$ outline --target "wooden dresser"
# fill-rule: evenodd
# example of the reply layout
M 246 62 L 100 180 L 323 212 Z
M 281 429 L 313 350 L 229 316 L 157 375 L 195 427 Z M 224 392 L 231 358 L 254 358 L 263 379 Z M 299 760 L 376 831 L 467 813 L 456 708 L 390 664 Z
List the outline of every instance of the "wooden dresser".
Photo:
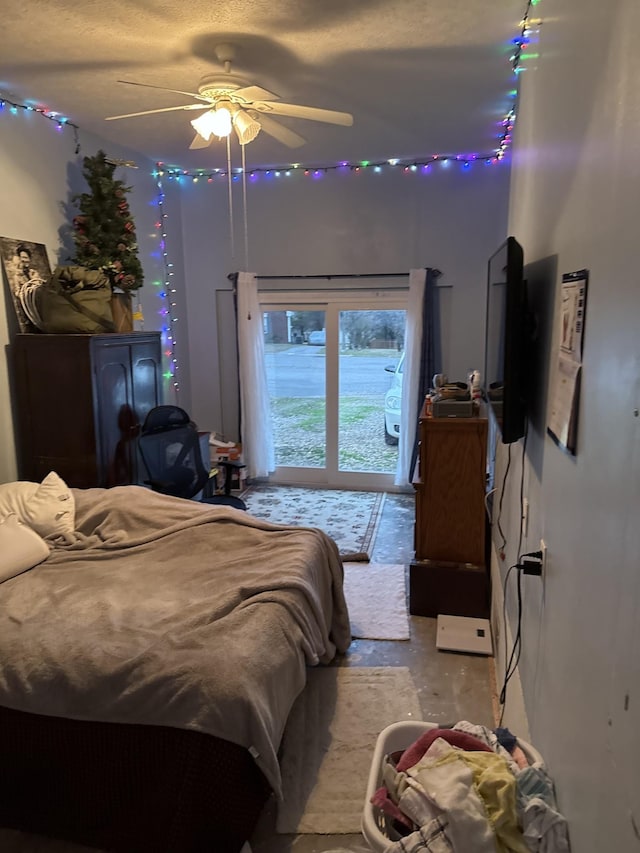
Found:
M 12 346 L 15 390 L 19 475 L 23 479 L 39 482 L 53 469 L 70 485 L 79 488 L 108 487 L 142 482 L 145 476 L 136 445 L 139 428 L 149 410 L 162 403 L 162 376 L 160 332 L 135 332 L 124 334 L 18 334 Z
M 477 417 L 466 418 L 430 417 L 424 406 L 419 418 L 419 449 L 413 481 L 416 499 L 415 558 L 410 567 L 410 612 L 415 615 L 432 616 L 442 614 L 488 618 L 490 605 L 488 571 L 486 555 L 486 512 L 485 508 L 487 420 L 483 409 Z

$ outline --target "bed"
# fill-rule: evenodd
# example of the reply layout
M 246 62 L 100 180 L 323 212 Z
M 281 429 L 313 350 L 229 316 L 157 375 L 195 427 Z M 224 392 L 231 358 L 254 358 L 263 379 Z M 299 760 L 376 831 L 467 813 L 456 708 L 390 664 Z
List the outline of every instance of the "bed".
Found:
M 60 837 L 102 849 L 135 853 L 197 853 L 204 850 L 236 853 L 251 834 L 267 797 L 281 794 L 278 750 L 289 711 L 305 683 L 306 667 L 328 663 L 351 643 L 349 620 L 342 588 L 342 566 L 335 543 L 319 529 L 274 525 L 234 509 L 168 497 L 134 485 L 107 489 L 70 490 L 75 506 L 74 534 L 65 543 L 58 540 L 46 561 L 0 584 L 0 825 Z

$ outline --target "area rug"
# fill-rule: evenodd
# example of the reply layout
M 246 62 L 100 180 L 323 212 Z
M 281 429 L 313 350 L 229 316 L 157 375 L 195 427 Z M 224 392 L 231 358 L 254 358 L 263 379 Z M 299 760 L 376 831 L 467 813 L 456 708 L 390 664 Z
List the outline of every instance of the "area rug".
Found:
M 384 502 L 384 493 L 336 490 L 323 490 L 300 487 L 265 485 L 250 486 L 241 496 L 247 506 L 247 511 L 253 516 L 279 524 L 317 527 L 327 533 L 337 544 L 343 561 L 368 561 L 379 523 Z
M 308 683 L 294 705 L 284 733 L 281 760 L 284 798 L 279 807 L 276 829 L 281 834 L 359 834 L 369 772 L 377 737 L 386 726 L 397 721 L 422 718 L 417 692 L 408 667 L 316 667 L 308 670 Z
M 410 640 L 410 629 L 406 600 L 405 569 L 404 565 L 394 565 L 355 563 L 344 562 L 344 590 L 349 612 L 352 637 L 379 640 Z

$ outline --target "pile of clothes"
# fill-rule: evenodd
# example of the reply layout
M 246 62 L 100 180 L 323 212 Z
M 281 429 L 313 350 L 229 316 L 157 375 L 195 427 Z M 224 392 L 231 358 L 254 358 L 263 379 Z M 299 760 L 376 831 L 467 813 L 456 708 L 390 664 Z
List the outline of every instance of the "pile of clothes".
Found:
M 382 784 L 370 801 L 385 813 L 389 828 L 393 828 L 385 853 L 565 853 L 570 850 L 566 820 L 557 810 L 553 783 L 541 761 L 532 763 L 509 730 L 504 728 L 493 730 L 462 720 L 450 728 L 429 729 L 404 751 L 385 756 L 382 769 Z

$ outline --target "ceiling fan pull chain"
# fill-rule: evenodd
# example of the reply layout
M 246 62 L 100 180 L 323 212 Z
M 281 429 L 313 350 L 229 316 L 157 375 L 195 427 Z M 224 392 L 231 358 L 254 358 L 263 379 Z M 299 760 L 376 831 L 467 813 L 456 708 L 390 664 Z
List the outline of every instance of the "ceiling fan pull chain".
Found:
M 243 194 L 243 206 L 244 228 L 245 260 L 245 270 L 249 272 L 249 255 L 248 232 L 247 194 L 246 171 L 245 145 L 241 145 L 242 159 L 242 172 Z
M 232 175 L 231 160 L 230 135 L 226 137 L 227 155 L 228 196 L 229 217 L 230 225 L 230 241 L 231 259 L 235 260 L 234 224 L 233 219 Z

